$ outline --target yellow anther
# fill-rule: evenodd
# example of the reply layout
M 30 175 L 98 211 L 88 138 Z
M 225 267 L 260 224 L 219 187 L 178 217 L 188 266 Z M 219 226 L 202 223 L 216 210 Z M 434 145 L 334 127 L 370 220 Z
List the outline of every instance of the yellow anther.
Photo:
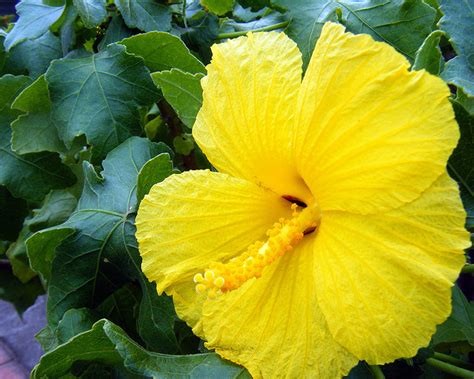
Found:
M 253 278 L 260 278 L 265 267 L 271 264 L 286 253 L 292 250 L 295 245 L 304 238 L 304 233 L 308 230 L 316 228 L 320 221 L 320 211 L 316 203 L 305 208 L 301 208 L 296 204 L 291 204 L 292 215 L 292 219 L 284 219 L 280 218 L 267 233 L 268 239 L 264 242 L 258 241 L 249 246 L 245 252 L 238 256 L 233 258 L 226 263 L 213 263 L 203 274 L 199 273 L 194 276 L 194 282 L 197 283 L 196 290 L 199 294 L 207 290 L 208 298 L 214 298 L 223 292 L 231 291 L 239 287 L 247 281 Z
M 198 284 L 197 284 L 195 288 L 197 293 L 203 293 L 209 288 L 204 284 L 200 284 L 202 283 Z
M 216 278 L 213 283 L 214 283 L 215 286 L 220 289 L 221 288 L 223 287 L 225 283 L 225 279 L 222 277 L 220 276 Z
M 211 270 L 206 270 L 205 274 L 204 275 L 205 280 L 208 281 L 213 281 L 215 277 L 215 273 Z
M 204 278 L 202 274 L 201 273 L 197 273 L 198 274 L 194 275 L 194 278 L 193 279 L 194 283 L 200 283 L 204 281 Z

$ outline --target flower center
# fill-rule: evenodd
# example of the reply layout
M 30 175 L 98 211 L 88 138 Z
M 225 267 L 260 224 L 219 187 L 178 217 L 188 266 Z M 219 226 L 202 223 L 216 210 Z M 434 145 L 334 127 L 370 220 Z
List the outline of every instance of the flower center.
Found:
M 291 206 L 293 211 L 291 219 L 286 219 L 282 218 L 271 227 L 266 233 L 268 237 L 265 242 L 258 241 L 249 246 L 245 252 L 225 263 L 218 262 L 211 264 L 209 268 L 203 273 L 199 273 L 194 276 L 194 281 L 196 284 L 196 290 L 199 294 L 208 291 L 208 297 L 213 298 L 218 294 L 236 289 L 252 278 L 260 278 L 265 267 L 271 264 L 280 257 L 291 250 L 297 243 L 303 239 L 304 235 L 313 231 L 318 226 L 321 216 L 320 210 L 317 204 L 313 204 L 303 208 L 294 203 Z

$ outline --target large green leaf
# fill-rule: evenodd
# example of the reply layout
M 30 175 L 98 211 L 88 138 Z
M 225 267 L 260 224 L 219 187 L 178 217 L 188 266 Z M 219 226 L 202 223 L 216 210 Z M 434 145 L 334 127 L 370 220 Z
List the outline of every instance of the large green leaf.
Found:
M 35 39 L 29 39 L 19 43 L 10 50 L 8 59 L 6 65 L 6 70 L 13 71 L 26 71 L 31 78 L 36 78 L 45 72 L 52 60 L 62 57 L 62 51 L 60 39 L 50 32 L 48 30 L 45 34 Z
M 287 33 L 297 44 L 302 53 L 305 67 L 309 61 L 316 42 L 320 34 L 323 24 L 327 21 L 336 21 L 335 4 L 333 0 L 316 0 L 312 1 L 300 0 L 272 0 L 272 4 L 286 9 L 291 19 L 290 24 L 286 30 Z
M 119 43 L 126 46 L 128 52 L 140 56 L 144 59 L 147 66 L 152 72 L 166 70 L 174 68 L 180 69 L 186 72 L 195 73 L 206 73 L 204 65 L 192 54 L 180 38 L 164 32 L 148 32 L 150 33 L 139 34 L 123 40 Z
M 153 73 L 152 77 L 154 81 L 161 89 L 165 98 L 175 111 L 180 119 L 188 128 L 192 128 L 197 114 L 202 104 L 202 90 L 200 81 L 204 74 L 192 74 L 184 72 L 178 69 L 171 69 L 173 70 Z
M 137 178 L 141 167 L 154 156 L 169 151 L 166 146 L 133 136 L 111 152 L 103 162 L 104 171 L 99 177 L 90 163 L 84 162 L 85 181 L 82 195 L 75 211 L 67 221 L 59 226 L 41 231 L 35 234 L 27 241 L 28 251 L 33 267 L 41 272 L 49 281 L 48 318 L 51 325 L 56 325 L 68 309 L 83 307 L 93 307 L 126 281 L 137 280 L 140 284 L 143 292 L 139 315 L 140 337 L 153 349 L 161 351 L 176 351 L 177 344 L 173 331 L 173 326 L 175 317 L 172 305 L 168 298 L 157 296 L 156 289 L 146 279 L 140 269 L 140 260 L 135 237 L 134 216 L 138 206 L 138 201 L 136 196 Z M 112 278 L 119 278 L 117 283 L 110 285 Z M 52 266 L 48 266 L 52 260 Z
M 73 3 L 77 10 L 84 24 L 87 28 L 91 28 L 95 27 L 99 25 L 104 21 L 107 16 L 106 5 L 107 0 L 73 0 Z
M 355 33 L 366 33 L 371 35 L 374 39 L 385 42 L 391 45 L 410 59 L 414 60 L 416 52 L 432 29 L 436 14 L 434 9 L 421 1 L 415 0 L 317 0 L 310 2 L 303 0 L 273 0 L 274 4 L 288 9 L 292 21 L 287 29 L 288 33 L 298 44 L 302 52 L 305 65 L 309 62 L 310 56 L 321 30 L 323 23 L 329 20 L 335 20 L 335 10 L 338 9 L 342 16 L 342 20 L 348 31 Z
M 452 313 L 448 319 L 442 324 L 438 326 L 436 334 L 432 337 L 432 344 L 435 346 L 444 343 L 466 342 L 473 346 L 474 346 L 474 304 L 469 302 L 459 288 L 456 285 L 453 289 L 452 304 Z
M 104 50 L 97 54 L 85 58 L 56 60 L 52 63 L 46 74 L 53 106 L 52 117 L 54 122 L 59 126 L 59 134 L 68 147 L 78 135 L 85 134 L 89 143 L 93 145 L 93 151 L 96 158 L 103 157 L 112 149 L 132 135 L 141 133 L 140 117 L 139 108 L 145 106 L 150 105 L 157 99 L 158 93 L 141 58 L 128 54 L 123 46 L 117 45 L 111 45 Z
M 472 40 L 474 33 L 474 4 L 472 0 L 446 0 L 441 3 L 440 8 L 444 15 L 439 22 L 439 28 L 446 32 L 458 56 L 447 63 L 445 70 L 442 74 L 443 79 L 451 83 L 464 90 L 465 93 L 472 97 L 474 96 L 474 45 Z
M 35 153 L 44 151 L 59 152 L 65 151 L 65 146 L 59 137 L 57 128 L 53 123 L 50 116 L 51 106 L 47 85 L 43 75 L 20 93 L 12 105 L 12 108 L 20 110 L 27 113 L 19 116 L 11 125 L 12 129 L 12 149 L 19 154 Z
M 58 155 L 53 153 L 43 153 L 20 155 L 16 154 L 11 148 L 11 131 L 10 124 L 18 115 L 18 111 L 11 109 L 11 103 L 18 94 L 29 82 L 28 78 L 20 76 L 5 75 L 0 80 L 0 168 L 0 183 L 8 188 L 13 196 L 22 198 L 33 201 L 40 201 L 51 189 L 68 187 L 74 183 L 75 178 L 70 169 L 62 164 Z
M 126 23 L 131 28 L 137 28 L 147 32 L 156 30 L 161 31 L 169 31 L 171 28 L 171 13 L 169 8 L 153 0 L 116 0 L 115 3 Z
M 22 0 L 16 7 L 19 18 L 12 29 L 7 35 L 4 43 L 6 48 L 9 49 L 18 43 L 27 39 L 32 39 L 37 38 L 45 34 L 48 30 L 61 16 L 64 10 L 64 6 L 51 6 L 47 5 L 41 0 Z
M 422 1 L 416 0 L 368 0 L 363 2 L 356 0 L 340 0 L 336 2 L 341 5 L 346 25 L 348 30 L 354 33 L 366 33 L 371 35 L 377 40 L 386 42 L 413 61 L 417 51 L 425 39 L 430 34 L 436 15 L 436 11 L 431 7 Z
M 33 370 L 31 374 L 32 379 L 60 377 L 68 373 L 75 362 L 96 362 L 112 366 L 125 367 L 133 373 L 154 378 L 185 378 L 189 379 L 208 378 L 238 378 L 242 379 L 250 377 L 243 368 L 221 359 L 214 353 L 176 356 L 148 352 L 127 336 L 121 328 L 105 319 L 97 321 L 90 330 L 81 333 L 42 357 L 39 363 Z

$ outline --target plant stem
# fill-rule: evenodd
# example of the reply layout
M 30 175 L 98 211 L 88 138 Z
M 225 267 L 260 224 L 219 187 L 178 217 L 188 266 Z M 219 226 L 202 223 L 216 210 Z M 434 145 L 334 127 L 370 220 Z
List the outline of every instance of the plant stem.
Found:
M 473 365 L 460 359 L 453 357 L 449 355 L 437 352 L 434 352 L 433 358 L 449 363 L 454 364 L 454 365 L 468 369 L 473 369 L 474 367 Z
M 368 366 L 372 373 L 374 378 L 377 379 L 385 379 L 385 377 L 380 367 L 376 365 L 368 365 Z
M 446 362 L 444 362 L 435 358 L 428 358 L 426 361 L 427 364 L 440 370 L 446 373 L 456 376 L 460 378 L 467 378 L 474 379 L 474 372 L 463 368 L 458 367 Z
M 271 25 L 264 27 L 251 30 L 239 31 L 235 32 L 223 33 L 217 35 L 216 39 L 220 39 L 231 38 L 237 37 L 245 35 L 250 32 L 257 32 L 270 31 L 288 26 L 289 22 L 290 21 L 285 21 L 272 25 Z
M 474 274 L 474 264 L 464 264 L 466 265 L 462 268 L 461 273 L 465 273 Z

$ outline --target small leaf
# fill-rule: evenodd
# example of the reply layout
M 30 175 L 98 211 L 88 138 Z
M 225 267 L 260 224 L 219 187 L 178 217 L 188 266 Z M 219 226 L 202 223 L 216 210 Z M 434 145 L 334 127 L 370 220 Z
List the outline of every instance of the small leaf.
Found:
M 187 72 L 194 73 L 206 73 L 204 65 L 195 57 L 191 53 L 181 39 L 168 33 L 162 32 L 147 32 L 149 33 L 139 34 L 123 40 L 119 43 L 126 46 L 128 52 L 142 57 L 145 61 L 146 66 L 150 69 L 151 72 L 167 70 L 174 68 L 180 69 Z
M 15 45 L 27 39 L 34 39 L 39 37 L 46 33 L 50 27 L 60 18 L 64 10 L 65 6 L 48 6 L 41 0 L 23 0 L 16 6 L 17 12 L 19 17 L 13 28 L 7 35 L 4 44 L 8 51 L 10 49 Z
M 91 28 L 95 27 L 99 25 L 104 21 L 107 16 L 106 5 L 107 0 L 73 0 L 73 3 L 77 10 L 84 24 L 87 28 Z
M 234 0 L 200 0 L 201 5 L 206 8 L 211 12 L 217 15 L 223 15 L 231 11 L 232 11 L 234 4 Z
M 414 70 L 419 70 L 424 69 L 430 73 L 434 75 L 438 75 L 441 70 L 443 59 L 441 51 L 439 47 L 440 40 L 443 35 L 446 34 L 442 31 L 436 30 L 428 36 L 420 47 L 416 54 L 414 62 L 412 68 Z
M 169 154 L 164 153 L 157 156 L 148 161 L 141 169 L 138 176 L 137 193 L 137 199 L 139 203 L 143 198 L 150 190 L 153 185 L 162 181 L 173 173 L 173 165 L 171 160 Z
M 203 76 L 202 74 L 190 74 L 177 69 L 173 69 L 169 71 L 156 72 L 152 74 L 153 81 L 160 87 L 166 100 L 173 108 L 182 122 L 189 128 L 192 128 L 197 114 L 202 104 L 202 90 L 200 81 Z
M 156 30 L 161 31 L 169 31 L 171 28 L 171 13 L 169 8 L 164 5 L 160 4 L 153 0 L 116 0 L 115 2 L 117 7 L 121 13 L 124 20 L 128 27 L 133 28 L 137 28 L 147 32 Z
M 65 59 L 54 61 L 46 74 L 46 80 L 49 86 L 52 103 L 52 118 L 55 123 L 61 126 L 58 133 L 69 148 L 76 136 L 85 134 L 89 143 L 94 146 L 93 153 L 96 158 L 102 158 L 111 150 L 132 135 L 141 133 L 139 107 L 150 105 L 157 99 L 158 94 L 142 59 L 125 52 L 125 47 L 118 45 L 111 45 L 99 53 L 88 57 L 77 59 Z
M 19 154 L 35 153 L 44 151 L 61 152 L 65 152 L 65 146 L 59 137 L 57 129 L 50 118 L 51 104 L 47 85 L 43 75 L 34 82 L 20 93 L 12 105 L 12 108 L 20 110 L 27 113 L 18 117 L 11 125 L 12 129 L 12 149 Z

